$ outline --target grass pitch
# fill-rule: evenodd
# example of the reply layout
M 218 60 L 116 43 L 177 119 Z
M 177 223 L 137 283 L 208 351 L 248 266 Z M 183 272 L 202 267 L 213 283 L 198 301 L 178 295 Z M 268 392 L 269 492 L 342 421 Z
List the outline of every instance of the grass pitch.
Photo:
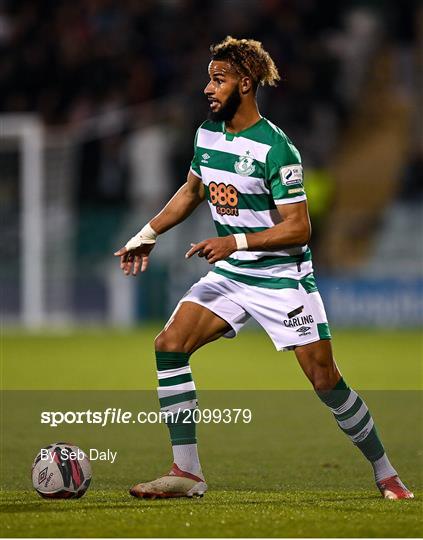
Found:
M 1 535 L 7 537 L 287 537 L 422 537 L 423 454 L 422 381 L 422 339 L 418 332 L 335 332 L 334 347 L 340 368 L 350 385 L 362 390 L 390 456 L 405 482 L 414 490 L 416 500 L 382 501 L 374 487 L 370 466 L 337 427 L 328 410 L 317 400 L 296 364 L 292 353 L 276 353 L 263 332 L 245 332 L 236 341 L 221 340 L 194 354 L 192 364 L 202 407 L 249 407 L 254 415 L 251 424 L 199 424 L 200 455 L 210 490 L 203 499 L 143 501 L 130 498 L 126 490 L 135 482 L 151 479 L 167 471 L 170 463 L 170 449 L 164 425 L 118 425 L 102 428 L 80 425 L 40 426 L 39 410 L 86 410 L 120 406 L 131 411 L 156 409 L 155 376 L 151 342 L 158 329 L 152 327 L 129 333 L 81 332 L 76 334 L 33 336 L 11 333 L 3 339 L 3 369 L 1 468 Z M 44 501 L 32 490 L 28 470 L 39 447 L 58 440 L 69 440 L 82 447 L 118 450 L 116 464 L 93 462 L 93 484 L 81 500 Z
M 150 326 L 137 331 L 119 332 L 100 330 L 34 335 L 17 332 L 7 334 L 3 340 L 3 354 L 5 361 L 2 368 L 3 389 L 155 389 L 157 384 L 155 366 L 153 341 L 161 326 Z M 221 339 L 202 348 L 191 357 L 191 364 L 198 389 L 290 389 L 309 389 L 310 385 L 301 371 L 292 352 L 286 353 L 277 352 L 263 330 L 242 331 L 236 339 Z M 423 385 L 423 337 L 420 331 L 348 331 L 334 330 L 333 335 L 333 347 L 337 362 L 346 380 L 353 388 L 376 390 L 422 389 Z
M 373 491 L 303 491 L 277 492 L 253 490 L 237 491 L 212 491 L 204 499 L 191 501 L 184 499 L 154 501 L 144 501 L 130 500 L 121 490 L 91 491 L 84 499 L 77 501 L 36 502 L 29 493 L 11 492 L 2 508 L 7 517 L 1 529 L 4 536 L 12 536 L 18 534 L 24 537 L 72 537 L 76 536 L 97 537 L 256 537 L 421 537 L 421 505 L 415 501 L 391 503 L 375 498 Z

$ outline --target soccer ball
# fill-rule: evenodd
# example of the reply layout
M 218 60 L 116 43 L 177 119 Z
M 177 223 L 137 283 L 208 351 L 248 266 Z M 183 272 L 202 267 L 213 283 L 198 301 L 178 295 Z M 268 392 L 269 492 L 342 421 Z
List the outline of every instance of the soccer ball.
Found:
M 54 443 L 41 449 L 34 461 L 32 467 L 32 480 L 34 489 L 44 498 L 53 498 L 57 499 L 78 498 L 82 497 L 87 490 L 90 484 L 92 475 L 91 466 L 87 456 L 79 447 L 66 443 Z

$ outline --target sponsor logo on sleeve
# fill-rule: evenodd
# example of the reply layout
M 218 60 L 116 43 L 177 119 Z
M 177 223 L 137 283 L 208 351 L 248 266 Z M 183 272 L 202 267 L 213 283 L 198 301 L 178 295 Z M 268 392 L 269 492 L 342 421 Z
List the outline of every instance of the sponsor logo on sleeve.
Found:
M 295 165 L 284 166 L 279 169 L 280 178 L 283 185 L 286 186 L 301 184 L 303 180 L 303 172 L 302 165 L 297 164 Z

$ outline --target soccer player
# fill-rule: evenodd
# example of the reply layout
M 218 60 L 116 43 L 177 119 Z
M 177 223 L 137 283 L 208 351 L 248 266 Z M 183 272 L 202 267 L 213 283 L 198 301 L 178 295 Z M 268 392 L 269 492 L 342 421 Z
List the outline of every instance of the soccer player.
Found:
M 155 341 L 160 409 L 169 413 L 168 424 L 173 452 L 173 465 L 169 474 L 152 481 L 135 485 L 129 492 L 136 497 L 159 497 L 202 496 L 207 488 L 198 457 L 195 422 L 182 423 L 197 407 L 196 391 L 189 363 L 190 355 L 204 345 L 221 337 L 234 337 L 251 316 L 266 330 L 278 350 L 294 350 L 301 367 L 321 400 L 332 412 L 338 425 L 371 463 L 377 485 L 384 498 L 395 499 L 413 498 L 413 494 L 402 483 L 387 456 L 366 404 L 344 380 L 332 355 L 330 331 L 323 304 L 314 280 L 311 254 L 307 244 L 311 233 L 300 154 L 285 133 L 259 114 L 256 95 L 259 84 L 274 86 L 280 77 L 272 59 L 259 42 L 249 39 L 228 38 L 211 47 L 211 59 L 208 69 L 210 79 L 204 91 L 209 103 L 209 119 L 200 126 L 195 137 L 194 155 L 186 181 L 164 208 L 114 255 L 120 257 L 120 267 L 126 275 L 145 271 L 157 237 L 186 219 L 198 205 L 207 199 L 218 235 L 193 245 L 186 254 L 187 259 L 197 254 L 214 266 L 208 274 L 197 282 L 180 301 L 170 319 Z

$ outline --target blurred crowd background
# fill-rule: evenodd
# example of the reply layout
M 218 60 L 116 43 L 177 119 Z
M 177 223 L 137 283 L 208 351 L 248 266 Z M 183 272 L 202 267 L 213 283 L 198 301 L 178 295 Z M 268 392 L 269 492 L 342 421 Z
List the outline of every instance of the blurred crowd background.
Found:
M 306 173 L 306 183 L 314 232 L 312 244 L 319 283 L 334 325 L 416 326 L 422 320 L 423 260 L 422 107 L 423 11 L 418 2 L 389 0 L 326 2 L 307 0 L 0 0 L 0 187 L 4 212 L 1 278 L 5 320 L 32 325 L 101 322 L 124 325 L 140 320 L 165 317 L 192 282 L 208 270 L 203 260 L 186 262 L 182 257 L 190 243 L 214 234 L 206 208 L 198 210 L 186 223 L 161 238 L 148 273 L 132 281 L 121 276 L 111 253 L 137 231 L 184 181 L 191 158 L 195 131 L 208 112 L 204 96 L 210 45 L 229 35 L 259 39 L 275 60 L 283 79 L 276 89 L 259 89 L 260 112 L 282 128 L 300 149 Z M 40 191 L 31 191 L 31 150 L 21 143 L 30 126 L 40 158 Z M 31 222 L 38 226 L 41 242 L 34 253 L 35 263 L 23 255 L 30 242 Z

